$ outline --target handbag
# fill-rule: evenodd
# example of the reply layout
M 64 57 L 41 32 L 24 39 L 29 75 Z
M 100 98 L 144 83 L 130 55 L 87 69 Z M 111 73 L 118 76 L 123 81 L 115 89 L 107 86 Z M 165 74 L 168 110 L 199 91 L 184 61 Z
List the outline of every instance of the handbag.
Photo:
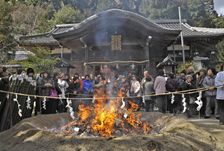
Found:
M 57 91 L 55 90 L 57 89 L 51 89 L 50 94 L 51 97 L 57 97 L 58 95 Z

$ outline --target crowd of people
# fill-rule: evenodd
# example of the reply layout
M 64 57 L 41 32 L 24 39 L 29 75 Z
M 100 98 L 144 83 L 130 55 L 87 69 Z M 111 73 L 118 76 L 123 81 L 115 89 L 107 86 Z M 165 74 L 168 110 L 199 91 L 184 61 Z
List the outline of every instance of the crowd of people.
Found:
M 91 75 L 80 76 L 79 74 L 75 74 L 72 76 L 62 73 L 56 73 L 52 74 L 47 72 L 43 72 L 35 75 L 34 71 L 31 67 L 26 71 L 19 69 L 15 75 L 25 75 L 36 82 L 36 94 L 42 96 L 60 97 L 61 99 L 56 100 L 47 98 L 45 111 L 42 107 L 44 97 L 36 100 L 37 104 L 35 110 L 36 115 L 39 111 L 43 114 L 50 114 L 60 112 L 66 112 L 66 97 L 79 97 L 83 98 L 83 102 L 87 104 L 91 102 L 84 98 L 93 98 L 95 89 L 103 87 L 108 96 L 115 97 L 121 93 L 127 104 L 130 97 L 139 106 L 139 110 L 151 111 L 156 111 L 166 113 L 180 114 L 183 110 L 182 98 L 181 94 L 175 93 L 174 103 L 172 100 L 172 95 L 162 95 L 168 92 L 173 92 L 203 88 L 207 88 L 202 95 L 203 106 L 199 112 L 196 110 L 197 106 L 196 102 L 198 95 L 198 93 L 185 94 L 186 99 L 187 109 L 185 114 L 189 117 L 199 114 L 205 118 L 209 118 L 212 116 L 220 120 L 220 124 L 224 125 L 224 70 L 222 65 L 222 69 L 217 73 L 214 68 L 202 69 L 199 72 L 195 73 L 192 66 L 181 72 L 176 74 L 170 73 L 166 73 L 162 70 L 158 70 L 158 75 L 154 77 L 147 71 L 144 72 L 141 79 L 136 75 L 131 73 L 131 72 L 125 75 L 120 75 L 107 69 L 107 73 L 100 74 L 95 76 Z M 9 75 L 6 68 L 0 67 L 0 84 L 8 85 L 8 87 L 1 87 L 0 90 L 7 90 L 11 79 L 12 79 L 13 75 Z M 156 95 L 151 96 L 152 94 Z

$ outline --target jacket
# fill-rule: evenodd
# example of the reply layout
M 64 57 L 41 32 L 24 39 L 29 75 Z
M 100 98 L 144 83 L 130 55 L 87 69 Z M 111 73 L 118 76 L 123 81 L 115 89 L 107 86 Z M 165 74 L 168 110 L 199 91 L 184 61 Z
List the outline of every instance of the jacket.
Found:
M 88 80 L 83 80 L 83 93 L 85 94 L 89 94 L 93 93 L 93 86 L 92 81 Z
M 215 86 L 220 88 L 217 88 L 217 92 L 216 97 L 217 100 L 223 100 L 224 102 L 224 86 L 223 88 L 224 84 L 224 71 L 220 72 L 219 72 L 216 77 L 215 80 Z M 223 87 L 220 87 L 221 86 Z
M 204 88 L 205 87 L 206 88 L 215 86 L 215 75 L 214 77 L 206 76 L 204 79 L 202 84 Z M 209 90 L 205 92 L 205 96 L 216 96 L 216 90 L 215 89 L 213 90 Z
M 175 79 L 169 78 L 168 79 L 166 83 L 166 90 L 170 92 L 175 92 L 177 89 L 177 81 Z
M 166 92 L 166 81 L 165 77 L 161 76 L 157 76 L 154 83 L 154 89 L 156 93 L 157 94 L 161 94 Z
M 153 93 L 154 92 L 153 87 L 153 82 L 151 81 L 146 81 L 143 85 L 143 94 L 145 95 L 149 95 Z M 145 96 L 145 100 L 152 100 L 152 97 L 150 96 Z
M 131 81 L 131 91 L 130 89 L 131 93 L 132 93 L 136 96 L 140 96 L 140 92 L 141 86 L 139 81 L 135 80 L 136 81 Z

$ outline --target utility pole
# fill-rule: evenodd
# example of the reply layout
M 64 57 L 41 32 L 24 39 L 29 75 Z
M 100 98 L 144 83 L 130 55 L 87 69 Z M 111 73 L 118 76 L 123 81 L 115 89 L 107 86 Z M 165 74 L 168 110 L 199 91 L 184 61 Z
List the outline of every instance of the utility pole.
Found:
M 182 51 L 183 63 L 185 63 L 185 56 L 184 43 L 183 35 L 182 28 L 182 22 L 181 11 L 181 7 L 178 7 L 179 17 L 180 30 L 181 30 L 180 34 L 181 38 L 181 43 Z

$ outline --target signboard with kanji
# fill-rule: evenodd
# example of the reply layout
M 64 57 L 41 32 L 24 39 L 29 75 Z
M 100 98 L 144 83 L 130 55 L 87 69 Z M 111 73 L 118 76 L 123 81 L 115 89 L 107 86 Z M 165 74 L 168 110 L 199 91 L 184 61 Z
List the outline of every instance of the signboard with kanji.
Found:
M 122 47 L 122 39 L 121 35 L 112 35 L 111 38 L 111 50 L 113 51 L 117 51 L 115 50 L 121 51 Z

